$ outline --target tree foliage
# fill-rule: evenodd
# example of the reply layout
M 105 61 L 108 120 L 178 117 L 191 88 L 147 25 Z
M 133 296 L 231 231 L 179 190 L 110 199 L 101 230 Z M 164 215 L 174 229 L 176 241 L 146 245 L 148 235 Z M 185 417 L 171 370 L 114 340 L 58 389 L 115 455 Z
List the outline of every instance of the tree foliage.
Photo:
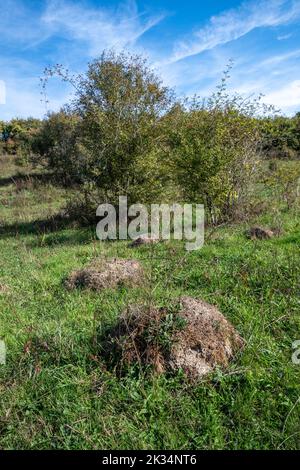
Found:
M 101 57 L 90 64 L 86 76 L 71 77 L 67 71 L 60 67 L 47 71 L 47 77 L 57 74 L 75 87 L 75 97 L 69 108 L 69 113 L 50 116 L 42 131 L 41 138 L 45 148 L 41 153 L 46 156 L 51 168 L 61 167 L 62 171 L 74 174 L 72 167 L 76 168 L 76 174 L 80 176 L 82 182 L 89 191 L 98 190 L 115 198 L 120 194 L 126 194 L 132 201 L 141 194 L 147 181 L 145 174 L 145 161 L 155 172 L 158 155 L 157 147 L 160 137 L 160 118 L 170 105 L 172 98 L 168 89 L 162 86 L 161 82 L 140 57 L 120 54 L 109 51 L 103 53 Z M 71 130 L 66 120 L 66 116 L 71 116 Z M 158 189 L 160 182 L 156 180 Z M 40 148 L 44 147 L 40 142 Z
M 297 153 L 299 145 L 299 116 L 292 119 L 273 117 L 273 108 L 263 106 L 261 97 L 254 99 L 228 94 L 227 83 L 231 66 L 227 69 L 217 90 L 206 100 L 195 97 L 191 100 L 177 101 L 172 91 L 162 85 L 160 80 L 142 57 L 108 51 L 90 64 L 85 75 L 74 76 L 61 66 L 46 70 L 43 85 L 44 91 L 50 77 L 57 75 L 74 87 L 74 97 L 70 104 L 59 112 L 48 116 L 34 142 L 34 150 L 55 174 L 66 182 L 79 185 L 78 200 L 94 214 L 98 204 L 105 201 L 116 203 L 119 195 L 127 195 L 129 202 L 151 202 L 186 201 L 204 203 L 209 222 L 217 223 L 233 218 L 247 196 L 249 188 L 260 168 L 262 150 L 266 154 L 273 148 L 281 149 L 284 142 Z

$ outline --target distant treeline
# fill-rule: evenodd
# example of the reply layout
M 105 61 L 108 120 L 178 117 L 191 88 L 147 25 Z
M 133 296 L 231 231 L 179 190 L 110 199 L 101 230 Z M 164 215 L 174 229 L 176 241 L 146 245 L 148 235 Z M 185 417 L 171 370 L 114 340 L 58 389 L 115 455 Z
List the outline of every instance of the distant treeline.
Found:
M 266 118 L 258 118 L 258 123 L 261 127 L 262 139 L 262 148 L 264 155 L 268 158 L 275 158 L 287 160 L 293 160 L 300 159 L 300 111 L 292 117 L 280 116 L 278 115 Z M 30 117 L 26 119 L 15 118 L 10 121 L 0 121 L 0 153 L 21 156 L 27 157 L 33 154 L 39 132 L 45 123 L 50 117 L 53 119 L 56 113 L 53 113 L 43 120 Z M 57 117 L 61 114 L 57 112 Z
M 293 117 L 277 116 L 262 120 L 263 150 L 266 156 L 271 158 L 290 159 L 300 159 L 300 111 Z
M 25 159 L 30 157 L 33 153 L 33 146 L 34 140 L 37 134 L 42 127 L 43 121 L 30 117 L 26 119 L 16 118 L 8 122 L 0 121 L 0 152 L 4 154 L 18 155 L 20 159 L 24 158 Z

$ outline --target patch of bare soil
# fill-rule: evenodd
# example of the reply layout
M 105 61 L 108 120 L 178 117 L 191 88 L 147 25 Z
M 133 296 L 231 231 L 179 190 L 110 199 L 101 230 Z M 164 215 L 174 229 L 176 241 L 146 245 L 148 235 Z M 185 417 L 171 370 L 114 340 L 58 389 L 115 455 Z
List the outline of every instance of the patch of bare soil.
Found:
M 234 355 L 243 347 L 244 342 L 234 328 L 219 311 L 216 307 L 200 300 L 188 297 L 183 297 L 180 302 L 177 313 L 164 309 L 149 309 L 139 306 L 132 307 L 122 314 L 116 327 L 111 331 L 103 348 L 104 355 L 117 357 L 119 362 L 117 365 L 120 370 L 125 365 L 136 363 L 142 365 L 151 365 L 157 374 L 170 370 L 177 371 L 181 368 L 191 380 L 196 380 L 214 370 L 216 366 L 227 367 Z
M 68 289 L 82 288 L 86 288 L 94 290 L 100 290 L 108 288 L 114 288 L 121 285 L 138 285 L 141 281 L 143 277 L 143 269 L 139 262 L 135 260 L 117 259 L 107 260 L 95 259 L 88 267 L 72 272 L 66 280 L 65 284 Z

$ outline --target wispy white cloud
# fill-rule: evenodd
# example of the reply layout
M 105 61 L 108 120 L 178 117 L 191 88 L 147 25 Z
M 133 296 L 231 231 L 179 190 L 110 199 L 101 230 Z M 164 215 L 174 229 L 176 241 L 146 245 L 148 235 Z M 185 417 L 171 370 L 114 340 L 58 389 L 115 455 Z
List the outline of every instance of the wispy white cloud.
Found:
M 193 34 L 191 39 L 180 41 L 175 44 L 174 50 L 169 62 L 172 63 L 203 52 L 235 40 L 260 27 L 272 27 L 285 24 L 299 17 L 300 13 L 300 5 L 299 1 L 275 0 L 260 0 L 259 2 L 255 1 L 250 1 L 243 3 L 240 7 L 226 11 L 220 15 L 211 17 L 207 24 Z
M 300 67 L 299 63 L 300 53 L 300 49 L 288 53 L 274 56 L 257 63 L 255 66 L 248 68 L 247 64 L 243 64 L 237 68 L 237 73 L 233 72 L 232 80 L 229 85 L 231 92 L 237 92 L 244 96 L 263 94 L 263 102 L 274 105 L 273 106 L 288 115 L 292 115 L 300 109 L 300 80 L 298 79 Z M 295 80 L 290 78 L 295 76 Z
M 93 56 L 97 55 L 105 48 L 123 49 L 127 46 L 133 46 L 142 35 L 158 23 L 164 18 L 163 14 L 154 15 L 147 17 L 145 13 L 139 13 L 136 3 L 132 0 L 120 5 L 116 10 L 101 8 L 101 7 L 93 9 L 84 8 L 84 6 L 70 2 L 63 2 L 56 0 L 49 0 L 47 9 L 42 18 L 43 23 L 52 34 L 56 34 L 86 43 L 88 55 Z
M 287 112 L 295 110 L 300 108 L 300 80 L 295 80 L 286 84 L 281 87 L 274 90 L 266 94 L 264 100 L 266 102 L 274 105 L 279 108 L 286 110 Z
M 7 0 L 1 3 L 0 27 L 1 35 L 1 42 L 5 41 L 6 45 L 18 45 L 18 47 L 26 48 L 44 41 L 50 37 L 50 31 L 44 28 L 39 19 L 39 14 L 36 9 L 32 10 L 28 5 L 20 0 Z
M 277 38 L 278 41 L 282 41 L 290 39 L 293 35 L 294 34 L 291 33 L 287 34 L 279 35 Z
M 60 62 L 77 67 L 85 67 L 87 59 L 98 55 L 106 48 L 112 48 L 119 50 L 126 48 L 136 49 L 139 38 L 162 20 L 164 14 L 153 14 L 149 15 L 144 12 L 140 12 L 134 0 L 124 1 L 115 8 L 106 8 L 102 6 L 90 7 L 85 3 L 71 0 L 46 0 L 44 10 L 40 8 L 31 10 L 28 4 L 20 0 L 8 0 L 1 5 L 0 28 L 1 36 L 0 41 L 8 46 L 20 48 L 26 55 L 27 59 L 22 58 L 21 53 L 13 60 L 4 54 L 0 59 L 0 70 L 5 73 L 0 78 L 6 81 L 6 104 L 1 107 L 1 119 L 8 119 L 13 116 L 24 116 L 33 115 L 41 117 L 45 114 L 45 105 L 40 102 L 39 78 L 47 63 Z M 68 100 L 68 91 L 62 87 L 49 84 L 50 109 L 57 110 Z M 50 49 L 46 44 L 46 55 L 39 56 L 39 60 L 31 60 L 31 50 L 38 50 L 37 46 L 41 46 L 45 43 L 51 44 L 52 40 L 57 40 L 54 47 Z M 14 22 L 12 27 L 12 11 L 16 12 L 13 18 Z
M 266 59 L 259 64 L 259 68 L 266 66 L 280 64 L 280 63 L 288 61 L 288 60 L 300 57 L 300 49 L 296 49 L 296 50 L 283 54 L 277 55 L 272 56 L 267 59 Z
M 144 34 L 162 21 L 165 15 L 152 6 L 151 12 L 141 12 L 134 0 L 120 3 L 115 7 L 103 7 L 100 1 L 93 6 L 83 0 L 46 0 L 41 7 L 32 10 L 26 0 L 7 0 L 1 5 L 0 28 L 1 34 L 0 41 L 13 49 L 13 60 L 9 52 L 0 55 L 1 78 L 7 83 L 7 104 L 1 107 L 1 119 L 17 115 L 24 116 L 31 114 L 42 116 L 46 109 L 40 102 L 39 77 L 47 63 L 63 63 L 71 70 L 79 72 L 84 69 L 89 58 L 98 56 L 104 48 L 127 49 L 146 54 L 167 85 L 174 86 L 178 94 L 189 96 L 195 93 L 205 97 L 214 89 L 229 59 L 233 56 L 235 64 L 229 86 L 231 90 L 246 94 L 264 92 L 268 101 L 290 113 L 300 107 L 298 82 L 300 66 L 300 51 L 296 44 L 297 31 L 288 24 L 300 17 L 300 0 L 248 0 L 235 9 L 229 10 L 211 18 L 187 38 L 173 37 L 173 31 L 168 31 L 168 41 L 161 46 L 161 37 L 154 34 L 143 39 Z M 264 48 L 252 36 L 242 42 L 231 42 L 260 27 L 273 28 L 273 41 Z M 51 80 L 49 84 L 50 108 L 55 110 L 68 100 L 69 91 Z M 293 51 L 288 39 L 293 34 Z M 10 24 L 14 8 L 14 27 Z M 258 41 L 262 41 L 264 32 L 260 32 Z M 164 25 L 160 24 L 161 30 L 165 35 Z M 22 52 L 16 54 L 16 47 Z
M 139 12 L 135 0 L 126 0 L 120 3 L 114 8 L 106 8 L 102 6 L 88 7 L 84 3 L 71 0 L 46 0 L 44 13 L 40 16 L 39 9 L 31 9 L 29 5 L 20 0 L 7 0 L 1 4 L 0 26 L 1 36 L 9 44 L 19 43 L 26 49 L 34 47 L 46 41 L 55 35 L 69 39 L 81 41 L 87 45 L 87 55 L 95 55 L 105 48 L 112 47 L 118 49 L 135 43 L 140 37 L 164 18 L 164 13 L 148 15 L 144 12 Z

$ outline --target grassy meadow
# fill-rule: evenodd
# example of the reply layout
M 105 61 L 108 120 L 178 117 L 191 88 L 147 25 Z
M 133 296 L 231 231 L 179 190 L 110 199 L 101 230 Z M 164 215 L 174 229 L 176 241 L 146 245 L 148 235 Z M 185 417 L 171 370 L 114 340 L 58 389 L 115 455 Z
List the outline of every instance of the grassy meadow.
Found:
M 300 338 L 300 221 L 298 208 L 287 209 L 279 197 L 263 185 L 258 190 L 269 209 L 248 220 L 214 229 L 207 228 L 205 246 L 200 250 L 186 253 L 183 242 L 172 242 L 128 249 L 128 242 L 101 242 L 96 239 L 95 227 L 82 228 L 63 223 L 55 224 L 55 216 L 65 204 L 70 193 L 35 170 L 17 167 L 13 157 L 3 157 L 0 162 L 0 337 L 7 345 L 7 365 L 0 365 L 0 449 L 300 449 L 300 366 L 292 363 L 292 343 Z M 126 375 L 119 377 L 105 366 L 100 354 L 99 334 L 114 323 L 126 305 L 150 299 L 156 305 L 165 305 L 184 294 L 203 299 L 217 306 L 247 342 L 245 348 L 227 370 L 217 370 L 197 384 L 188 383 L 183 374 L 155 376 L 132 368 Z M 101 293 L 82 290 L 66 291 L 63 279 L 73 270 L 84 266 L 96 257 L 138 258 L 149 274 L 149 281 L 142 287 L 105 290 Z M 264 241 L 252 241 L 244 233 L 252 223 L 281 229 L 278 237 Z

